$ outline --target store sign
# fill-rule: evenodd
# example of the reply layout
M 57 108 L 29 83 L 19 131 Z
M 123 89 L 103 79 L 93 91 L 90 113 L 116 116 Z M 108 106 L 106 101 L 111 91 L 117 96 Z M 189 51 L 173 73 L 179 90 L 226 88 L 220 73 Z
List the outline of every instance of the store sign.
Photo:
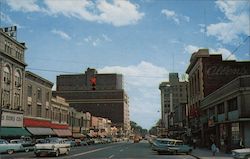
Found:
M 226 66 L 211 66 L 211 67 L 207 69 L 207 75 L 213 76 L 216 75 L 244 75 L 248 73 L 248 70 L 245 68 L 241 68 Z
M 2 126 L 13 127 L 23 127 L 23 114 L 18 114 L 7 112 L 3 112 L 2 115 Z

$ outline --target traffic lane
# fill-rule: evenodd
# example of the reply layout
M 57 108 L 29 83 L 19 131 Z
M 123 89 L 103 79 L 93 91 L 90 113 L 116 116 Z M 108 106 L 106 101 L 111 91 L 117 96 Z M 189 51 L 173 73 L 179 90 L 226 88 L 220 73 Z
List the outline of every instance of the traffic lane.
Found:
M 86 146 L 72 147 L 70 152 L 69 155 L 60 155 L 59 157 L 55 157 L 56 158 L 71 158 L 70 156 L 77 154 L 79 154 L 83 152 L 92 152 L 90 151 L 98 149 L 113 145 L 120 145 L 120 143 L 112 143 L 110 144 L 106 144 L 90 145 Z M 31 152 L 19 152 L 9 155 L 11 154 L 0 154 L 0 159 L 26 159 L 30 158 L 34 159 L 41 159 L 39 158 L 45 159 L 49 159 L 54 157 L 54 156 L 50 156 L 46 157 L 44 156 L 40 157 L 36 157 L 33 151 L 29 151 Z

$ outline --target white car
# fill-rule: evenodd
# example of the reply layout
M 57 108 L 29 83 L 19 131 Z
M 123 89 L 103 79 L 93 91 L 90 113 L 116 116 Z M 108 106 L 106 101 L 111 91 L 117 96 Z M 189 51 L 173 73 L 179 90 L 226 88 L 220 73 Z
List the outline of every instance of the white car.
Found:
M 242 149 L 238 149 L 232 150 L 232 156 L 236 159 L 250 159 L 250 148 L 244 148 Z
M 51 138 L 46 138 L 44 143 L 38 144 L 35 145 L 34 154 L 38 157 L 42 155 L 51 155 L 51 154 L 56 156 L 56 157 L 60 155 L 61 154 L 68 154 L 70 150 L 70 144 L 65 143 L 65 140 L 60 138 L 53 137 Z

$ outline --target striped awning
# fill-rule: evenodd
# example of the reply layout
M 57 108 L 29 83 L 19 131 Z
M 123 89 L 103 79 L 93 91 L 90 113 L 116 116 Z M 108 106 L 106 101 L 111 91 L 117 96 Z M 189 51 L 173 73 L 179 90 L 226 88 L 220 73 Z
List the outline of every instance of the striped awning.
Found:
M 57 136 L 61 137 L 65 137 L 72 136 L 72 132 L 68 129 L 53 129 L 53 130 Z
M 35 127 L 26 127 L 26 128 L 31 134 L 36 135 L 55 135 L 55 131 L 54 133 L 51 128 L 47 128 Z
M 80 133 L 73 133 L 73 137 L 76 138 L 82 138 L 86 136 Z

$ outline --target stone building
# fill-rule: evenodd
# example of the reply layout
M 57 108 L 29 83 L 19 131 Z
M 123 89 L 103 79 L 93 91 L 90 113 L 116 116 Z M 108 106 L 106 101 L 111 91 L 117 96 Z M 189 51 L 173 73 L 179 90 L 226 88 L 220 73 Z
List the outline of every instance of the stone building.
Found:
M 186 126 L 187 118 L 186 120 L 186 115 L 187 95 L 187 82 L 179 80 L 178 73 L 170 73 L 169 76 L 169 82 L 162 82 L 159 87 L 161 91 L 161 115 L 163 126 L 164 127 L 169 129 L 171 127 L 182 127 Z
M 64 97 L 69 104 L 78 111 L 87 112 L 91 113 L 91 115 L 110 119 L 114 125 L 121 128 L 125 133 L 129 131 L 130 127 L 129 122 L 129 108 L 128 97 L 126 93 L 123 88 L 122 79 L 122 75 L 118 74 L 100 74 L 94 69 L 88 68 L 85 74 L 75 74 L 61 75 L 57 76 L 57 85 L 56 90 L 54 94 Z
M 24 58 L 26 48 L 25 43 L 18 42 L 15 37 L 16 31 L 16 27 L 10 27 L 8 28 L 0 28 L 0 82 L 1 95 L 0 98 L 1 103 L 0 106 L 0 120 L 1 118 L 0 125 L 1 130 L 0 133 L 0 137 L 3 138 L 8 137 L 8 138 L 21 136 L 22 135 L 30 135 L 26 130 L 22 128 L 23 126 L 23 120 L 24 104 L 23 106 L 24 88 L 25 70 L 26 64 Z

